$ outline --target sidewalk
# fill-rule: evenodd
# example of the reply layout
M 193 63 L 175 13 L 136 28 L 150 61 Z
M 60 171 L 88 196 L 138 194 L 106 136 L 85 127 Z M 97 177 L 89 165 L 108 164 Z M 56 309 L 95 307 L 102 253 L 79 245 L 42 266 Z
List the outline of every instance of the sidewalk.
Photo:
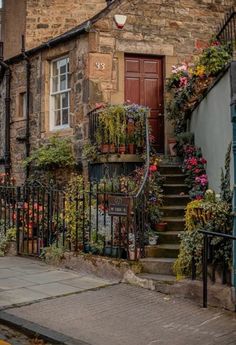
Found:
M 1 269 L 7 277 L 7 270 L 16 272 L 16 276 L 10 278 L 33 284 L 11 290 L 11 296 L 15 295 L 13 301 L 22 299 L 21 289 L 25 289 L 31 293 L 39 292 L 37 303 L 32 303 L 36 295 L 31 295 L 31 302 L 27 305 L 7 308 L 0 313 L 0 317 L 4 318 L 30 328 L 42 330 L 48 329 L 56 334 L 62 344 L 79 344 L 102 345 L 106 344 L 119 345 L 200 345 L 236 345 L 236 314 L 215 309 L 203 309 L 187 301 L 175 299 L 170 296 L 124 284 L 109 285 L 111 282 L 84 275 L 77 274 L 73 272 L 61 271 L 29 260 L 17 258 L 11 260 L 7 259 L 0 260 Z M 51 284 L 59 284 L 61 289 L 67 287 L 78 289 L 66 296 L 56 297 L 60 291 L 55 292 L 57 285 Z M 0 270 L 0 290 L 8 277 L 3 278 Z M 2 295 L 10 290 L 0 291 L 0 302 L 2 302 Z M 45 296 L 47 291 L 47 300 L 38 301 Z M 55 296 L 50 299 L 49 294 Z M 93 290 L 85 289 L 98 288 Z M 4 294 L 4 304 L 6 299 Z M 42 276 L 44 280 L 42 285 Z
M 89 276 L 84 273 L 84 274 L 75 273 L 69 270 L 55 269 L 55 267 L 49 266 L 37 260 L 19 257 L 4 257 L 0 259 L 0 309 L 15 305 L 35 302 L 40 300 L 77 293 L 82 291 L 102 287 L 111 284 L 111 281 L 101 279 L 94 276 Z

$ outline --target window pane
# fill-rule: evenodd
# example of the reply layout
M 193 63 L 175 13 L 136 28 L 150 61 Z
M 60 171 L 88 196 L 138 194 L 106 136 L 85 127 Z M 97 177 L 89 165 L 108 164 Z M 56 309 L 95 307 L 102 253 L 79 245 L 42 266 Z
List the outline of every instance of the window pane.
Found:
M 52 92 L 57 92 L 59 88 L 58 85 L 58 77 L 53 77 L 52 84 Z
M 68 123 L 68 113 L 69 115 L 68 109 L 63 109 L 62 112 L 62 125 L 67 125 Z
M 69 97 L 68 93 L 63 93 L 61 94 L 62 102 L 62 108 L 68 108 L 69 104 L 69 99 L 68 95 Z
M 54 122 L 55 127 L 56 126 L 60 126 L 61 124 L 61 114 L 60 110 L 56 111 L 54 113 L 54 120 L 55 118 Z
M 57 76 L 59 74 L 59 70 L 58 61 L 54 61 L 56 62 L 53 62 L 53 70 L 52 74 L 53 76 Z
M 61 75 L 60 78 L 60 90 L 64 90 L 67 89 L 66 77 L 65 73 L 64 75 Z
M 64 60 L 60 60 L 60 74 L 65 74 L 67 71 L 67 59 L 62 59 Z
M 60 94 L 53 96 L 54 100 L 54 110 L 58 110 L 62 108 L 61 107 Z

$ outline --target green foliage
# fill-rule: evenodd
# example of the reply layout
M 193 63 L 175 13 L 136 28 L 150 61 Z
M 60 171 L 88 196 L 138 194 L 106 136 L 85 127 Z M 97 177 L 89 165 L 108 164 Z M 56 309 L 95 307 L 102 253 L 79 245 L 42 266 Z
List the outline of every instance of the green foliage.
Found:
M 78 241 L 78 242 L 82 242 L 83 238 L 83 229 L 87 226 L 88 220 L 88 201 L 86 197 L 86 193 L 84 193 L 84 181 L 82 175 L 73 175 L 70 180 L 67 187 L 65 197 L 65 219 L 67 224 L 67 228 L 68 240 L 73 244 L 75 244 L 76 238 L 76 232 Z
M 224 46 L 219 44 L 215 44 L 217 45 L 212 45 L 204 50 L 199 58 L 198 65 L 203 65 L 205 68 L 207 76 L 208 75 L 217 75 L 225 66 L 230 61 L 231 57 L 230 51 L 228 46 Z
M 60 263 L 64 257 L 65 251 L 66 251 L 65 247 L 60 244 L 53 243 L 51 246 L 43 248 L 42 252 L 40 256 L 46 263 L 55 264 L 57 264 L 56 265 Z
M 0 257 L 5 255 L 6 252 L 9 244 L 11 241 L 15 241 L 16 239 L 16 228 L 10 228 L 6 230 L 6 235 L 5 233 L 3 225 L 0 225 Z
M 177 155 L 182 157 L 184 154 L 184 147 L 187 145 L 193 145 L 194 141 L 194 134 L 190 132 L 183 132 L 176 135 L 176 143 L 175 148 Z
M 215 41 L 207 48 L 203 50 L 193 64 L 183 63 L 172 68 L 172 73 L 166 84 L 166 88 L 169 94 L 167 100 L 166 105 L 167 118 L 174 125 L 175 135 L 186 130 L 186 119 L 189 114 L 191 114 L 193 108 L 201 99 L 218 74 L 222 71 L 229 62 L 231 58 L 229 47 L 221 44 Z
M 126 143 L 128 136 L 130 141 L 132 137 L 132 143 L 142 147 L 145 135 L 144 131 L 145 127 L 144 125 L 145 115 L 147 115 L 147 108 L 135 104 L 127 105 L 118 105 L 112 105 L 108 106 L 99 112 L 98 119 L 98 125 L 96 131 L 96 142 L 98 146 L 102 144 L 113 144 L 118 147 L 121 145 Z M 128 125 L 131 120 L 134 126 L 132 133 L 129 133 L 128 129 Z
M 94 161 L 97 157 L 97 151 L 96 146 L 89 143 L 85 143 L 83 147 L 82 156 L 82 158 L 87 160 L 90 161 Z
M 49 170 L 55 168 L 71 167 L 75 165 L 75 160 L 71 140 L 67 138 L 60 138 L 57 136 L 53 136 L 55 137 L 50 138 L 48 143 L 45 144 L 40 147 L 32 152 L 29 158 L 24 161 L 24 165 L 28 165 L 32 163 L 36 168 L 45 170 Z
M 232 192 L 230 184 L 230 170 L 231 152 L 232 144 L 231 142 L 228 146 L 227 152 L 225 158 L 225 174 L 223 168 L 221 171 L 221 199 L 228 203 L 230 205 L 232 205 L 233 192 Z

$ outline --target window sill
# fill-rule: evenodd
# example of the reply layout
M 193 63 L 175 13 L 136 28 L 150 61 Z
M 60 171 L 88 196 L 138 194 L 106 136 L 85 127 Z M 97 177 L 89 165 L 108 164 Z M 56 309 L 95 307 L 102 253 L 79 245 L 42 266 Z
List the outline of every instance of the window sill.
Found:
M 62 137 L 67 136 L 72 136 L 73 134 L 73 128 L 67 127 L 66 128 L 62 128 L 56 129 L 51 130 L 45 133 L 44 132 L 45 137 L 51 137 L 57 135 Z

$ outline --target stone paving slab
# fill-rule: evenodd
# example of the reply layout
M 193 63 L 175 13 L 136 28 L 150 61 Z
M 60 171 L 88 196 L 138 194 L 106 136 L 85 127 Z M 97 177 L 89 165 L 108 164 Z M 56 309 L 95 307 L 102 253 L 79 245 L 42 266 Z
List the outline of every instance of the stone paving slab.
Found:
M 4 257 L 0 259 L 0 309 L 12 306 L 12 305 L 36 302 L 43 299 L 76 293 L 86 290 L 112 284 L 113 282 L 107 280 L 103 280 L 94 276 L 88 276 L 84 273 L 77 273 L 69 270 L 59 269 L 45 264 L 40 261 L 21 257 Z
M 86 342 L 92 345 L 102 345 L 106 344 L 119 345 L 200 345 L 236 345 L 236 314 L 215 309 L 203 309 L 187 301 L 172 298 L 166 295 L 124 284 L 120 284 L 93 291 L 86 291 L 79 294 L 62 297 L 47 301 L 42 301 L 35 304 L 7 310 L 6 314 L 33 322 L 43 327 L 47 327 L 54 331 L 62 333 L 66 336 Z

